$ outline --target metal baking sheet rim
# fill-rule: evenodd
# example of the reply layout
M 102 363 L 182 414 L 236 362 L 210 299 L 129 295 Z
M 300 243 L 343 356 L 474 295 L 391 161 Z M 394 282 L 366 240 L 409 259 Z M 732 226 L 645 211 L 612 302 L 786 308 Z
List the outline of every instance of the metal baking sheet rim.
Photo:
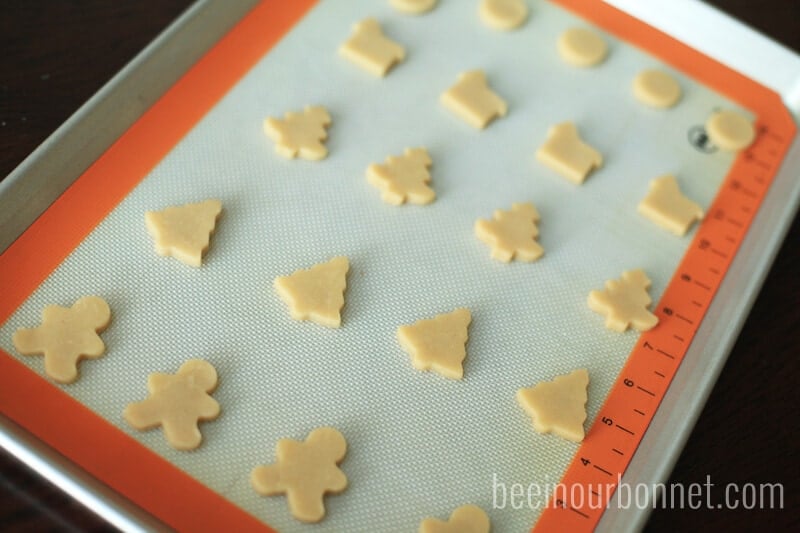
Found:
M 18 201 L 24 192 L 35 192 L 40 201 L 1 220 L 0 249 L 5 249 L 75 179 L 237 21 L 256 4 L 258 0 L 237 0 L 226 3 L 202 0 L 190 8 L 73 115 L 0 184 L 0 205 L 26 205 Z M 800 169 L 800 142 L 795 140 L 752 226 L 667 393 L 622 479 L 629 484 L 643 483 L 651 485 L 665 481 L 685 444 L 724 364 L 800 204 L 800 181 L 793 178 L 793 171 Z M 117 527 L 126 530 L 156 530 L 166 528 L 150 515 L 91 476 L 7 418 L 0 414 L 0 446 Z M 644 526 L 652 507 L 619 509 L 614 495 L 598 526 L 597 531 L 636 531 Z M 88 131 L 103 132 L 93 143 L 78 150 L 76 144 L 91 136 L 81 134 Z M 121 114 L 104 113 L 103 109 L 125 102 L 129 113 Z M 45 170 L 57 167 L 61 169 L 60 180 L 54 180 Z M 156 73 L 163 82 L 158 86 L 146 83 Z M 739 70 L 749 71 L 747 65 L 729 65 Z M 680 394 L 686 388 L 695 391 L 691 396 Z M 793 87 L 776 87 L 780 92 L 791 91 Z M 797 120 L 799 110 L 790 109 Z M 793 68 L 799 59 L 792 55 Z M 717 14 L 729 24 L 730 18 Z M 743 27 L 729 26 L 731 32 Z M 765 43 L 780 47 L 764 38 Z

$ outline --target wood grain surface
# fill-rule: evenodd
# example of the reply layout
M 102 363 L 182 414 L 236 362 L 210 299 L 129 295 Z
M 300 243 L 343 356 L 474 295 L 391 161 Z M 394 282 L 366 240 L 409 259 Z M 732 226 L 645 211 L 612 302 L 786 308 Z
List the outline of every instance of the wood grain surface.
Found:
M 763 528 L 780 531 L 800 531 L 798 439 L 800 424 L 796 411 L 800 331 L 800 224 L 796 218 L 726 365 L 691 436 L 668 481 L 687 484 L 713 482 L 712 505 L 724 502 L 724 486 L 729 483 L 783 483 L 783 509 L 761 510 L 734 509 L 655 509 L 646 528 L 650 531 L 681 531 L 708 530 L 751 531 Z M 0 177 L 4 177 L 192 2 L 188 0 L 30 0 L 4 2 L 0 30 L 2 50 L 0 85 Z M 103 531 L 112 527 L 4 452 L 0 450 L 0 531 Z M 712 0 L 713 4 L 800 53 L 800 2 L 796 0 Z

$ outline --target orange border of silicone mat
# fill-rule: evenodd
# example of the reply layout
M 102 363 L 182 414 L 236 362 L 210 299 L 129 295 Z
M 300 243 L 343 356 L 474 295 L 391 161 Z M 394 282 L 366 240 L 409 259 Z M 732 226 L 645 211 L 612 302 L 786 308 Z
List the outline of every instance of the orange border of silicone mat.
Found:
M 580 505 L 552 497 L 533 529 L 538 533 L 568 531 L 575 533 L 594 530 L 616 488 L 616 472 L 624 473 L 660 403 L 760 205 L 795 133 L 796 127 L 778 94 L 703 55 L 684 44 L 614 7 L 597 0 L 550 0 L 571 10 L 612 34 L 651 53 L 686 74 L 734 100 L 757 115 L 756 125 L 759 136 L 750 148 L 738 156 L 708 211 L 710 215 L 700 225 L 684 257 L 654 311 L 659 318 L 659 326 L 641 335 L 597 416 L 561 480 L 563 490 L 558 496 L 571 495 L 573 486 L 582 485 Z M 653 378 L 654 348 L 673 360 L 670 366 L 661 365 L 660 379 Z M 607 488 L 594 502 L 585 488 Z M 614 420 L 603 424 L 604 415 L 614 413 Z M 754 177 L 753 183 L 742 183 L 740 176 Z M 625 454 L 613 445 L 624 441 Z M 703 282 L 691 276 L 699 272 L 704 274 Z M 725 243 L 717 249 L 709 248 L 709 243 Z M 729 207 L 740 207 L 733 218 Z M 633 401 L 643 409 L 632 409 Z
M 0 257 L 0 323 L 4 322 L 79 243 L 112 210 L 259 58 L 314 4 L 316 0 L 264 0 L 183 77 L 96 162 Z M 0 349 L 0 411 L 120 493 L 175 528 L 185 530 L 269 528 L 126 435 Z M 590 19 L 599 26 L 648 51 L 758 113 L 760 120 L 788 139 L 794 134 L 794 125 L 776 95 L 752 81 L 712 61 L 684 45 L 633 18 L 597 0 L 552 0 Z M 564 530 L 566 524 L 547 510 L 538 524 L 542 529 Z M 86 434 L 104 446 L 86 446 Z M 748 163 L 740 156 L 733 169 Z M 591 442 L 593 427 L 585 443 Z
M 317 0 L 262 0 L 182 77 L 49 207 L 0 257 L 0 323 L 4 322 L 45 279 L 201 119 L 300 19 Z M 101 481 L 173 528 L 190 531 L 211 530 L 226 531 L 273 530 L 124 433 L 0 349 L 0 411 Z

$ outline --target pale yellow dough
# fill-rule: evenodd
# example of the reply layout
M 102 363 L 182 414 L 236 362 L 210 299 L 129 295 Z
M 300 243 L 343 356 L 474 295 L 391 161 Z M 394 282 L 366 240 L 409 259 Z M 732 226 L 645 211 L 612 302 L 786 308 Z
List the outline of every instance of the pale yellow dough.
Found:
M 406 202 L 423 205 L 431 203 L 435 198 L 435 192 L 429 185 L 431 178 L 429 171 L 432 162 L 425 148 L 407 148 L 402 156 L 391 156 L 387 158 L 385 164 L 373 164 L 369 166 L 366 173 L 368 182 L 381 191 L 383 201 L 393 205 L 400 205 Z
M 603 62 L 607 56 L 608 52 L 608 46 L 603 38 L 596 32 L 587 28 L 570 28 L 562 33 L 559 37 L 557 44 L 558 50 L 561 57 L 564 61 L 573 66 L 580 67 L 591 67 L 599 64 Z
M 504 262 L 509 262 L 515 258 L 521 261 L 530 262 L 538 260 L 543 254 L 544 250 L 536 241 L 539 232 L 536 224 L 539 220 L 539 213 L 531 203 L 514 203 L 509 211 L 496 210 L 493 215 L 493 220 L 479 219 L 475 225 L 475 231 L 477 238 L 492 248 L 491 255 L 495 259 Z
M 633 92 L 637 100 L 651 107 L 660 108 L 669 108 L 674 106 L 680 99 L 682 95 L 682 91 L 680 85 L 674 77 L 668 73 L 661 70 L 651 69 L 640 72 L 633 80 Z
M 509 30 L 514 29 L 522 25 L 528 17 L 528 8 L 524 0 L 481 0 L 479 7 L 479 12 L 481 20 L 488 26 L 494 29 L 501 30 Z
M 200 267 L 202 263 L 202 257 L 209 247 L 211 234 L 215 231 L 216 222 L 222 211 L 221 201 L 212 199 L 203 202 L 174 207 L 170 207 L 160 211 L 149 211 L 145 213 L 145 221 L 148 232 L 154 238 L 156 251 L 160 255 L 173 257 L 188 265 L 195 267 Z
M 437 0 L 390 0 L 390 4 L 397 10 L 407 14 L 417 15 L 425 13 L 433 9 L 437 5 Z
M 369 18 L 355 24 L 352 36 L 342 44 L 339 50 L 341 55 L 367 71 L 382 78 L 397 63 L 405 59 L 405 50 L 401 45 L 385 36 L 379 23 L 375 19 Z
M 729 151 L 738 151 L 749 147 L 755 139 L 755 129 L 751 120 L 736 111 L 728 110 L 724 110 L 713 113 L 707 121 L 705 127 L 707 133 L 712 143 L 722 149 Z
M 300 521 L 314 523 L 323 519 L 326 512 L 323 498 L 326 493 L 336 494 L 346 490 L 348 483 L 347 477 L 337 465 L 343 461 L 347 450 L 347 444 L 343 435 L 336 429 L 329 427 L 322 427 L 312 431 L 305 441 L 286 439 L 279 440 L 276 446 L 276 463 L 254 468 L 250 475 L 251 484 L 255 491 L 266 496 L 285 494 L 291 514 Z
M 586 178 L 593 170 L 602 166 L 603 158 L 601 153 L 583 141 L 579 136 L 576 126 L 569 122 L 564 122 L 550 128 L 545 142 L 536 153 L 537 160 L 575 184 L 582 184 Z
M 581 442 L 585 435 L 583 424 L 586 419 L 587 388 L 589 383 L 589 376 L 586 369 L 578 369 L 566 375 L 557 377 L 552 381 L 540 383 L 531 388 L 520 389 L 517 393 L 517 400 L 526 412 L 532 417 L 535 430 L 540 433 L 552 433 L 573 442 Z
M 507 112 L 507 103 L 489 88 L 485 74 L 480 69 L 461 73 L 456 84 L 441 95 L 440 100 L 445 107 L 475 128 L 482 129 L 495 118 L 505 116 Z
M 674 176 L 666 175 L 652 180 L 648 194 L 638 205 L 638 212 L 658 225 L 679 236 L 685 235 L 688 230 L 694 222 L 703 218 L 704 214 L 702 207 L 695 202 L 689 199 L 682 193 Z
M 217 385 L 217 372 L 211 364 L 203 360 L 190 360 L 181 365 L 176 375 L 156 373 L 149 375 L 147 385 L 150 396 L 142 402 L 129 404 L 124 411 L 123 416 L 130 425 L 140 431 L 163 425 L 164 434 L 169 444 L 174 448 L 180 450 L 190 450 L 198 447 L 203 439 L 198 427 L 198 422 L 216 419 L 220 412 L 220 406 L 208 393 L 213 392 Z
M 344 292 L 346 288 L 346 276 L 349 269 L 349 260 L 345 257 L 336 257 L 327 262 L 316 265 L 306 270 L 299 270 L 290 275 L 277 277 L 274 282 L 275 289 L 283 301 L 288 305 L 291 317 L 296 320 L 310 320 L 318 324 L 332 328 L 338 328 L 341 324 L 341 317 L 340 312 L 344 305 Z
M 275 149 L 278 154 L 289 159 L 299 157 L 309 160 L 319 160 L 325 158 L 328 152 L 323 142 L 327 137 L 327 129 L 331 123 L 331 119 L 327 110 L 321 106 L 306 106 L 302 112 L 287 112 L 283 119 L 267 118 L 263 125 L 266 135 L 275 142 Z
M 654 327 L 658 322 L 658 318 L 647 309 L 652 301 L 647 290 L 652 282 L 642 270 L 624 271 L 619 280 L 610 280 L 605 283 L 605 289 L 601 291 L 595 290 L 591 291 L 588 298 L 588 305 L 590 309 L 607 317 L 605 323 L 607 328 L 619 332 L 625 332 L 629 326 L 639 331 L 645 331 Z
M 422 521 L 419 527 L 419 533 L 490 533 L 490 521 L 486 513 L 479 507 L 475 505 L 463 505 L 454 510 L 446 522 L 436 518 L 427 518 Z
M 98 334 L 106 329 L 111 319 L 111 312 L 107 303 L 101 298 L 94 296 L 87 296 L 79 299 L 69 308 L 53 305 L 46 306 L 42 313 L 42 323 L 39 327 L 30 329 L 24 328 L 16 330 L 12 337 L 12 342 L 18 352 L 24 355 L 44 355 L 44 366 L 46 374 L 54 380 L 61 383 L 70 383 L 76 380 L 78 376 L 77 362 L 85 358 L 98 358 L 104 354 L 105 346 Z
M 398 341 L 405 351 L 409 353 L 414 367 L 422 371 L 432 370 L 450 379 L 460 379 L 464 376 L 462 363 L 466 356 L 466 350 L 465 346 L 468 339 L 468 327 L 471 321 L 471 314 L 469 310 L 464 308 L 459 308 L 450 313 L 438 315 L 432 319 L 421 320 L 413 324 L 402 326 L 397 330 Z

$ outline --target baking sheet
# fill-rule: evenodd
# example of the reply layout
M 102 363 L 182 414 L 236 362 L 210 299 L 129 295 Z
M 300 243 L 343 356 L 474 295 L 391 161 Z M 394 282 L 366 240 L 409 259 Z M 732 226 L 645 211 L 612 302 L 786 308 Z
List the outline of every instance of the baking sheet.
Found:
M 553 46 L 559 32 L 577 21 L 554 5 L 533 2 L 530 22 L 520 31 L 502 35 L 481 26 L 474 11 L 457 2 L 444 3 L 424 18 L 407 18 L 369 2 L 322 3 L 239 83 L 1 328 L 0 341 L 11 354 L 10 335 L 18 327 L 37 325 L 41 308 L 50 303 L 69 305 L 82 294 L 101 294 L 111 303 L 115 320 L 104 336 L 109 350 L 105 359 L 82 364 L 82 380 L 63 389 L 195 477 L 281 530 L 305 528 L 290 518 L 283 498 L 259 498 L 248 486 L 251 467 L 272 461 L 275 440 L 282 437 L 303 438 L 315 425 L 335 425 L 347 436 L 351 448 L 343 467 L 352 484 L 345 494 L 327 499 L 329 515 L 317 530 L 413 530 L 424 515 L 446 516 L 456 505 L 472 501 L 488 510 L 497 531 L 528 528 L 537 514 L 532 510 L 491 510 L 493 476 L 508 483 L 555 483 L 577 447 L 554 437 L 537 435 L 513 398 L 515 390 L 582 365 L 591 371 L 588 427 L 636 338 L 636 334 L 617 335 L 602 329 L 602 319 L 585 308 L 586 293 L 626 269 L 643 266 L 653 280 L 652 296 L 656 301 L 690 239 L 673 237 L 638 217 L 634 209 L 654 176 L 676 172 L 687 195 L 707 206 L 731 163 L 729 154 L 700 154 L 685 140 L 689 127 L 702 123 L 713 108 L 733 105 L 680 75 L 686 98 L 667 113 L 646 109 L 633 100 L 628 88 L 634 73 L 658 62 L 608 36 L 613 48 L 608 61 L 597 69 L 579 72 L 560 63 Z M 120 419 L 125 404 L 144 398 L 147 373 L 174 370 L 191 357 L 204 357 L 216 364 L 222 382 L 214 397 L 223 405 L 223 417 L 202 427 L 206 442 L 196 453 L 177 453 L 167 447 L 160 432 L 134 433 Z M 350 256 L 352 266 L 341 331 L 292 322 L 271 288 L 272 278 L 341 254 Z M 463 383 L 415 372 L 393 338 L 397 326 L 465 305 L 474 312 Z M 225 209 L 204 267 L 198 271 L 156 255 L 143 224 L 143 211 L 207 198 L 220 197 Z M 494 263 L 472 233 L 473 222 L 517 201 L 533 201 L 543 216 L 539 227 L 546 256 L 534 265 Z M 437 201 L 427 208 L 385 206 L 363 177 L 367 165 L 420 144 L 431 152 Z M 261 131 L 261 120 L 310 103 L 326 104 L 333 117 L 327 160 L 317 163 L 280 160 Z M 574 119 L 586 138 L 606 155 L 606 166 L 578 188 L 535 163 L 533 153 L 552 123 Z M 510 115 L 478 133 L 448 114 L 436 101 L 460 71 L 485 68 L 495 90 L 510 102 Z M 408 59 L 384 80 L 376 80 L 334 54 L 354 22 L 368 15 L 379 17 L 388 35 L 407 45 Z M 41 357 L 20 359 L 41 373 Z

